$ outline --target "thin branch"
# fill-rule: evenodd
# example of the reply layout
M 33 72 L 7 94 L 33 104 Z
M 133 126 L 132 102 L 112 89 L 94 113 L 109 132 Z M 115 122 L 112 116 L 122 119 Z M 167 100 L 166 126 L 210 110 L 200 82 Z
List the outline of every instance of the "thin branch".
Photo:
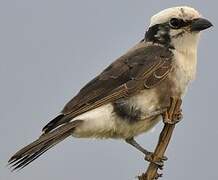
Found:
M 156 147 L 152 159 L 153 157 L 153 161 L 155 161 L 164 157 L 164 154 L 170 141 L 174 128 L 175 128 L 176 120 L 178 117 L 178 115 L 181 115 L 181 111 L 180 109 L 182 101 L 180 98 L 172 97 L 170 106 L 168 110 L 163 118 L 165 123 L 163 128 L 160 134 L 158 143 Z M 139 176 L 138 177 L 139 180 L 152 180 L 157 179 L 163 175 L 158 173 L 158 169 L 161 168 L 156 164 L 151 162 L 148 167 L 146 172 Z

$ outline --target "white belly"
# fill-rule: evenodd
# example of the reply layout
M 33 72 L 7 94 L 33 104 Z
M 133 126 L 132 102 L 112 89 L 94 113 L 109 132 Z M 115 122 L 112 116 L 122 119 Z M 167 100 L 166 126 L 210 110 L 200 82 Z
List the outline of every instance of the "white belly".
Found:
M 136 136 L 151 129 L 159 120 L 160 119 L 159 117 L 146 119 L 146 120 L 139 121 L 135 123 L 129 123 L 129 122 L 122 119 L 115 114 L 113 110 L 113 105 L 111 104 L 107 104 L 76 117 L 74 119 L 84 120 L 84 123 L 80 124 L 82 125 L 78 127 L 74 130 L 73 136 L 78 137 L 84 137 L 105 138 L 122 138 L 124 139 Z

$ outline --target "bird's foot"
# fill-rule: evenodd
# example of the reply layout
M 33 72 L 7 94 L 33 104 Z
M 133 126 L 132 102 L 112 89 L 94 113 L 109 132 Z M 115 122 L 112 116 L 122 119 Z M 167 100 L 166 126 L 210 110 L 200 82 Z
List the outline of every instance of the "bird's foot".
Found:
M 175 109 L 171 109 L 171 107 L 168 111 L 164 112 L 163 117 L 163 122 L 166 124 L 172 124 L 172 125 L 177 123 L 180 122 L 183 117 L 182 113 L 182 109 L 180 109 L 180 107 L 181 101 L 177 102 L 180 104 L 176 104 Z M 175 99 L 173 97 L 171 100 L 171 104 L 175 103 Z
M 154 180 L 156 180 L 164 176 L 163 175 L 162 173 L 156 173 L 155 178 L 154 176 Z
M 173 113 L 173 118 L 169 118 L 169 116 L 168 112 L 165 112 L 163 120 L 164 123 L 169 124 L 176 124 L 181 121 L 183 117 L 181 108 L 179 111 L 174 114 Z
M 166 156 L 160 157 L 155 156 L 155 154 L 151 152 L 147 152 L 145 156 L 145 160 L 152 163 L 156 164 L 158 167 L 158 168 L 162 170 L 164 165 L 164 161 L 167 161 L 168 158 Z

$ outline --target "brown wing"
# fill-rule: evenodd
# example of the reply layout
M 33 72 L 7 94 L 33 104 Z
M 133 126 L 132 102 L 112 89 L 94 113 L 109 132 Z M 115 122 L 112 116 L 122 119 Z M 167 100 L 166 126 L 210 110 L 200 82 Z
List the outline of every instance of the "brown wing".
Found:
M 121 98 L 129 97 L 133 95 L 139 91 L 146 88 L 152 88 L 164 79 L 171 70 L 172 68 L 172 52 L 167 49 L 163 47 L 154 45 L 148 46 L 144 45 L 131 51 L 123 56 L 119 58 L 101 73 L 101 74 L 91 81 L 83 88 L 80 91 L 70 102 L 68 102 L 64 108 L 60 117 L 61 118 L 57 117 L 58 120 L 52 121 L 42 130 L 52 129 L 63 123 L 68 121 L 74 117 L 88 111 L 110 102 L 112 102 Z

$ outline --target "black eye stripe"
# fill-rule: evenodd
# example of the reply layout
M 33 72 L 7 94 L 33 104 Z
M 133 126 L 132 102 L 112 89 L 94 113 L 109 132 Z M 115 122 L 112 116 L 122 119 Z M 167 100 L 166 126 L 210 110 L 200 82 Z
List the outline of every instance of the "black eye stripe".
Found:
M 190 23 L 190 21 L 185 21 L 181 19 L 177 18 L 173 18 L 171 19 L 170 19 L 169 23 L 170 27 L 174 29 L 178 29 L 182 27 L 188 26 Z
M 173 49 L 174 48 L 171 43 L 170 30 L 173 29 L 177 29 L 190 25 L 192 22 L 192 20 L 184 20 L 177 18 L 179 19 L 174 20 L 172 20 L 176 22 L 171 22 L 171 24 L 170 25 L 170 20 L 161 24 L 155 24 L 152 26 L 146 31 L 145 38 L 146 41 L 156 43 L 163 44 L 168 47 Z

